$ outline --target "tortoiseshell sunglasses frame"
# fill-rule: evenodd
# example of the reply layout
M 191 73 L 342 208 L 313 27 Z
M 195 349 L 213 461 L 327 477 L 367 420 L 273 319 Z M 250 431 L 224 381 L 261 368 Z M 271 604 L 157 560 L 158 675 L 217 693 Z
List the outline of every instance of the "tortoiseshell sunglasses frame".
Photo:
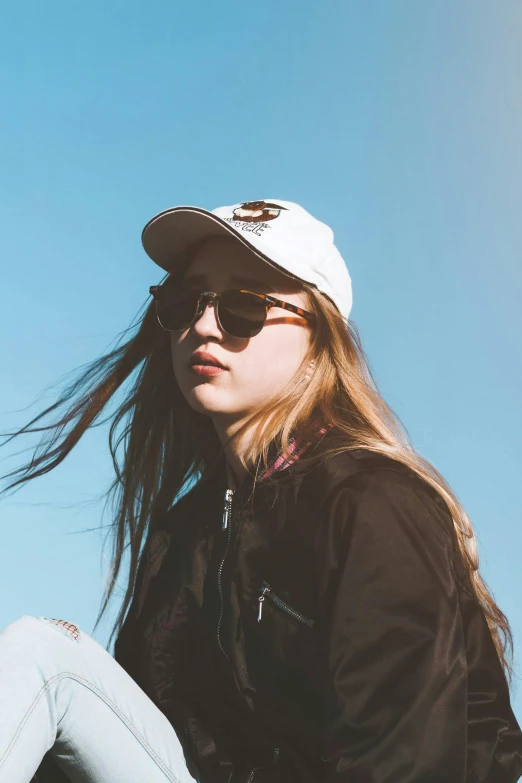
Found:
M 270 307 L 278 307 L 294 313 L 302 317 L 312 324 L 315 320 L 315 315 L 296 305 L 275 298 L 269 295 L 251 291 L 246 289 L 230 289 L 220 293 L 210 292 L 212 291 L 199 292 L 199 297 L 192 320 L 179 329 L 166 329 L 161 323 L 158 318 L 160 325 L 165 331 L 174 332 L 182 331 L 190 326 L 201 317 L 204 310 L 209 302 L 213 302 L 216 309 L 216 316 L 221 329 L 228 334 L 231 334 L 224 329 L 219 318 L 219 311 L 217 304 L 220 298 L 227 293 L 236 292 L 252 295 L 264 301 L 265 305 L 265 321 L 259 330 L 253 336 L 261 331 L 266 322 L 266 316 Z M 158 286 L 150 286 L 149 291 L 157 303 L 159 298 L 162 285 Z

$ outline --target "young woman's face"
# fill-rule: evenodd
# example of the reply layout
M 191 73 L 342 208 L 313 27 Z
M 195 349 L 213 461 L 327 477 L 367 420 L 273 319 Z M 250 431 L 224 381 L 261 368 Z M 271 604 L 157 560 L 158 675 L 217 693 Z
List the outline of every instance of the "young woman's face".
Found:
M 198 321 L 182 332 L 170 333 L 174 373 L 178 384 L 189 405 L 198 412 L 230 421 L 254 412 L 266 403 L 290 381 L 298 371 L 306 354 L 310 340 L 310 328 L 305 319 L 281 308 L 273 307 L 268 310 L 266 323 L 259 334 L 251 338 L 231 337 L 220 329 L 213 304 L 208 304 Z M 308 310 L 308 303 L 305 295 L 292 280 L 260 259 L 233 238 L 214 237 L 208 240 L 192 260 L 184 276 L 185 281 L 201 290 L 219 293 L 228 289 L 240 288 L 268 294 Z M 194 351 L 206 351 L 217 359 L 226 369 L 213 376 L 198 375 L 191 367 L 191 357 Z

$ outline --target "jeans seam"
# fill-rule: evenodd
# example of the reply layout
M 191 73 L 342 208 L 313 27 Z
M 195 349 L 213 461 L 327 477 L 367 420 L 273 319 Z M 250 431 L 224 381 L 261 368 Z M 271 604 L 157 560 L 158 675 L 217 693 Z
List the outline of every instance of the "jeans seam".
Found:
M 127 727 L 153 759 L 168 778 L 174 783 L 180 783 L 179 779 L 171 773 L 146 740 L 136 728 L 123 714 L 115 704 L 109 699 L 105 695 L 101 690 L 87 680 L 72 672 L 62 672 L 46 681 L 44 685 L 34 699 L 21 721 L 0 762 L 0 769 L 3 767 L 7 759 L 30 716 L 45 692 L 56 682 L 68 678 L 72 679 L 83 685 L 94 693 L 106 703 Z

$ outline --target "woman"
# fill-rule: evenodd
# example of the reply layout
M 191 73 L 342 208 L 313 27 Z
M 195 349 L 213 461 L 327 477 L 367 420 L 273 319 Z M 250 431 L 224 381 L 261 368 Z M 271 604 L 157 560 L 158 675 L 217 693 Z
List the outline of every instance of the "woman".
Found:
M 139 370 L 110 430 L 111 454 L 123 442 L 125 459 L 112 488 L 117 497 L 113 578 L 100 613 L 105 609 L 127 547 L 130 553 L 130 580 L 116 626 L 115 659 L 70 621 L 24 616 L 0 633 L 0 723 L 0 783 L 31 780 L 59 780 L 59 768 L 74 782 L 166 781 L 214 783 L 512 783 L 522 775 L 522 735 L 510 705 L 508 648 L 513 648 L 509 624 L 480 577 L 474 533 L 464 510 L 440 474 L 411 448 L 398 421 L 376 390 L 354 327 L 347 323 L 351 307 L 351 280 L 329 229 L 296 204 L 279 200 L 248 202 L 213 211 L 179 206 L 150 220 L 143 232 L 144 249 L 169 275 L 151 290 L 153 298 L 133 339 L 94 364 L 46 414 L 77 397 L 57 423 L 48 426 L 50 441 L 11 487 L 57 466 L 132 372 Z M 127 425 L 115 444 L 115 427 Z

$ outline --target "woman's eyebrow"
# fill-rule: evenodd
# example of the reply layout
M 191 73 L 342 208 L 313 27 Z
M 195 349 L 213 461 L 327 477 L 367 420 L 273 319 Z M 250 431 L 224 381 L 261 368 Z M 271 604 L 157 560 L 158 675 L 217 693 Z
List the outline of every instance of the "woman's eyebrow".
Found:
M 236 275 L 231 278 L 231 283 L 240 285 L 241 286 L 253 286 L 257 288 L 269 288 L 268 284 L 259 280 L 240 275 Z M 205 286 L 207 285 L 207 277 L 203 274 L 196 274 L 192 275 L 189 275 L 185 278 L 185 282 Z
M 199 284 L 204 285 L 206 281 L 206 277 L 205 275 L 197 274 L 193 274 L 191 275 L 187 275 L 183 278 L 185 282 L 195 283 Z
M 269 288 L 269 284 L 256 279 L 243 276 L 233 276 L 231 279 L 233 283 L 241 285 L 254 286 L 258 288 Z

